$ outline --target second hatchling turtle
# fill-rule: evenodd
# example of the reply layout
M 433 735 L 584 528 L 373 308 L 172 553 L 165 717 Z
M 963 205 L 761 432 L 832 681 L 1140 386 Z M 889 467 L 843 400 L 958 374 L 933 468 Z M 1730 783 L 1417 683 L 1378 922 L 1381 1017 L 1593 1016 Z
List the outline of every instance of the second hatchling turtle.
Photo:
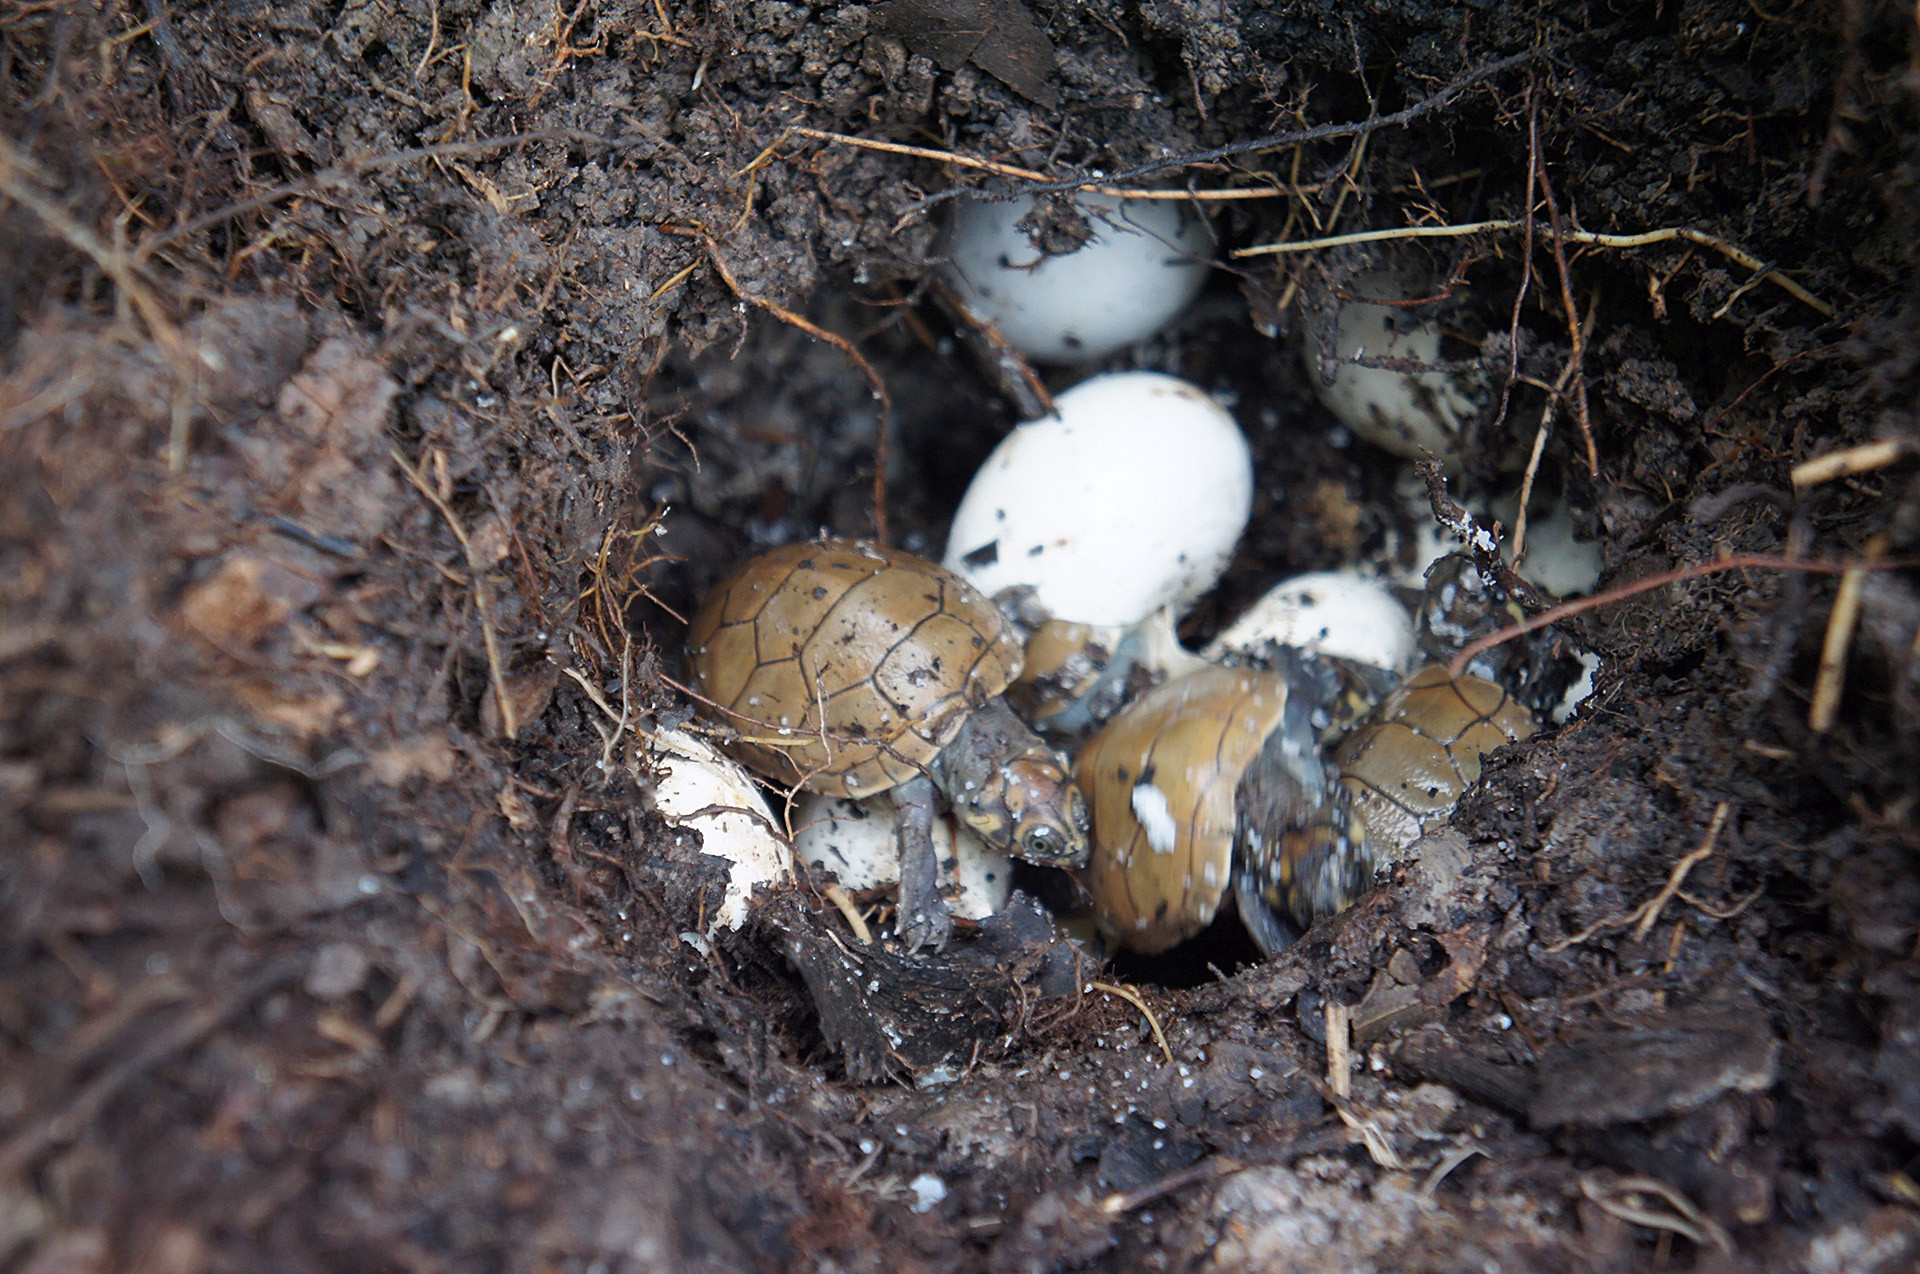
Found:
M 1331 750 L 1330 757 L 1378 855 L 1387 859 L 1401 858 L 1426 832 L 1449 818 L 1465 790 L 1479 779 L 1483 755 L 1502 745 L 1530 737 L 1536 728 L 1533 715 L 1500 684 L 1469 674 L 1453 679 L 1445 666 L 1432 663 L 1413 672 L 1362 723 Z
M 1093 855 L 1082 877 L 1093 899 L 1097 923 L 1114 943 L 1146 954 L 1164 951 L 1196 934 L 1211 922 L 1232 887 L 1245 925 L 1263 951 L 1276 952 L 1317 916 L 1343 910 L 1371 885 L 1375 862 L 1348 817 L 1349 793 L 1339 785 L 1316 745 L 1314 718 L 1327 690 L 1302 660 L 1290 675 L 1247 668 L 1206 667 L 1156 687 L 1113 718 L 1084 748 L 1076 763 L 1076 777 L 1086 795 L 1093 818 Z
M 789 545 L 747 560 L 722 581 L 695 615 L 687 635 L 688 664 L 703 711 L 738 731 L 727 750 L 764 777 L 835 796 L 866 798 L 888 794 L 896 808 L 901 871 L 899 931 L 912 947 L 945 942 L 952 918 L 939 892 L 931 828 L 936 790 L 988 845 L 1037 863 L 1070 868 L 1086 864 L 1087 811 L 1062 758 L 1018 719 L 999 697 L 1021 670 L 1021 646 L 999 610 L 979 592 L 940 566 L 908 553 L 865 542 L 840 540 Z

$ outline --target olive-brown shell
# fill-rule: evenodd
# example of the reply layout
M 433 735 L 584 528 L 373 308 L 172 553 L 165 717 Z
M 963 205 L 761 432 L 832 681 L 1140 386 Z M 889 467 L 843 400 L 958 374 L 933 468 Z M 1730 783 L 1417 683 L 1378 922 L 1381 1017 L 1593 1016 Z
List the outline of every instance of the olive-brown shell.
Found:
M 972 712 L 1003 692 L 1021 668 L 1021 648 L 998 609 L 976 590 L 939 566 L 907 553 L 853 540 L 789 545 L 746 561 L 718 586 L 696 613 L 687 636 L 690 672 L 704 709 L 740 731 L 728 750 L 746 765 L 779 782 L 797 782 L 828 795 L 862 797 L 886 791 L 920 773 Z
M 1353 809 L 1364 819 L 1367 834 L 1383 858 L 1400 855 L 1429 829 L 1449 817 L 1463 792 L 1479 778 L 1484 754 L 1505 743 L 1530 737 L 1535 727 L 1531 715 L 1498 684 L 1470 675 L 1453 680 L 1443 665 L 1429 665 L 1414 672 L 1380 705 L 1371 718 L 1334 748 L 1331 755 L 1352 798 Z
M 1094 899 L 1100 928 L 1121 944 L 1149 955 L 1169 948 L 1207 927 L 1232 879 L 1236 790 L 1241 778 L 1285 713 L 1289 694 L 1286 678 L 1263 671 L 1210 667 L 1156 687 L 1111 720 L 1083 749 L 1074 767 L 1076 779 L 1090 806 L 1094 849 L 1083 878 Z

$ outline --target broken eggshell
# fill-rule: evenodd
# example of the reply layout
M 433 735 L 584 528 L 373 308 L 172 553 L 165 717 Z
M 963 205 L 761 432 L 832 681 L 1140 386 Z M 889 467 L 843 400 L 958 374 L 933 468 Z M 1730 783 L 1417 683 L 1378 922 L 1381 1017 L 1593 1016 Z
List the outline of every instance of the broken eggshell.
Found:
M 1340 658 L 1399 674 L 1411 665 L 1416 650 L 1414 620 L 1385 582 L 1347 570 L 1306 573 L 1278 583 L 1212 641 L 1202 655 L 1211 662 L 1230 654 L 1251 652 L 1268 641 L 1317 655 Z
M 799 799 L 794 811 L 794 851 L 802 860 L 833 872 L 842 887 L 854 892 L 898 885 L 900 866 L 895 835 L 895 810 L 887 803 L 871 804 L 810 792 Z M 933 821 L 933 841 L 942 871 L 942 886 L 953 891 L 954 914 L 967 919 L 981 920 L 1004 909 L 1010 890 L 1010 859 L 989 849 L 980 838 L 943 810 Z
M 741 766 L 689 733 L 671 728 L 646 735 L 647 777 L 655 808 L 668 822 L 700 832 L 703 853 L 724 859 L 730 866 L 724 901 L 708 925 L 709 934 L 722 927 L 735 931 L 744 923 L 754 889 L 791 878 L 791 853 L 761 792 Z
M 1320 401 L 1354 434 L 1407 459 L 1424 459 L 1428 451 L 1449 466 L 1458 461 L 1466 431 L 1479 415 L 1485 394 L 1472 376 L 1443 371 L 1423 371 L 1364 365 L 1346 359 L 1393 360 L 1411 366 L 1438 364 L 1442 359 L 1442 332 L 1438 321 L 1418 310 L 1357 300 L 1340 300 L 1332 308 L 1331 360 L 1324 360 L 1325 344 L 1309 340 L 1304 346 L 1310 380 Z M 1398 301 L 1417 297 L 1394 271 L 1378 270 L 1357 275 L 1346 285 L 1346 294 Z
M 1123 627 L 1137 624 L 1163 605 L 1181 610 L 1218 580 L 1247 521 L 1252 501 L 1251 449 L 1231 416 L 1197 387 L 1163 373 L 1125 372 L 1093 377 L 1057 397 L 1055 415 L 1021 425 L 1003 439 L 972 480 L 950 528 L 945 566 L 991 597 L 1024 585 L 1049 617 L 1080 624 Z
M 1091 237 L 1075 251 L 1047 257 L 1018 225 L 1034 207 L 1032 197 L 1000 201 L 965 200 L 956 208 L 949 250 L 949 271 L 969 312 L 994 325 L 1013 347 L 1032 359 L 1050 362 L 1092 361 L 1151 336 L 1187 306 L 1205 283 L 1212 254 L 1211 237 L 1203 216 L 1181 200 L 1125 200 L 1081 191 L 1072 197 L 1091 229 Z

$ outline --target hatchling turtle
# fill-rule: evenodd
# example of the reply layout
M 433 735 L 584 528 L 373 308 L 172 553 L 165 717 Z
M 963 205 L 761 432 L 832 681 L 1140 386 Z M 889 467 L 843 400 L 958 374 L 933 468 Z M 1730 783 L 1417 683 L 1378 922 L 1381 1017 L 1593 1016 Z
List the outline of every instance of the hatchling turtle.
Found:
M 1093 852 L 1082 878 L 1092 896 L 1099 927 L 1117 944 L 1148 954 L 1164 951 L 1206 928 L 1233 887 L 1246 928 L 1268 954 L 1292 942 L 1300 925 L 1348 906 L 1372 883 L 1375 862 L 1349 814 L 1350 793 L 1338 784 L 1316 745 L 1314 718 L 1329 691 L 1323 671 L 1301 661 L 1287 673 L 1215 666 L 1199 669 L 1154 688 L 1113 718 L 1081 751 L 1075 770 L 1093 817 Z
M 936 887 L 937 863 L 930 833 L 936 790 L 987 845 L 1040 864 L 1073 868 L 1088 861 L 1087 812 L 1063 759 L 1021 722 L 999 697 L 1021 669 L 1021 646 L 1000 611 L 975 589 L 938 565 L 902 551 L 864 542 L 840 540 L 789 545 L 747 560 L 719 585 L 695 614 L 686 637 L 690 672 L 703 711 L 739 732 L 726 747 L 736 758 L 770 780 L 855 799 L 889 795 L 896 810 L 901 871 L 899 931 L 912 948 L 945 942 L 952 918 Z
M 1231 882 L 1242 922 L 1268 955 L 1290 943 L 1312 919 L 1344 910 L 1371 886 L 1377 868 L 1402 856 L 1425 832 L 1446 819 L 1478 775 L 1484 753 L 1534 732 L 1532 715 L 1498 684 L 1470 675 L 1453 680 L 1443 665 L 1428 665 L 1408 677 L 1322 759 L 1314 730 L 1353 695 L 1337 669 L 1313 660 L 1282 661 L 1283 672 L 1214 667 L 1163 684 L 1117 715 L 1083 750 L 1075 773 L 1093 811 L 1093 861 L 1084 874 L 1101 928 L 1118 944 L 1151 955 L 1195 935 L 1213 919 Z
M 1409 675 L 1373 713 L 1331 750 L 1330 757 L 1379 857 L 1390 860 L 1403 856 L 1428 830 L 1447 819 L 1468 787 L 1478 780 L 1484 754 L 1508 742 L 1529 738 L 1535 730 L 1534 716 L 1500 684 L 1470 674 L 1453 679 L 1444 665 L 1430 664 Z

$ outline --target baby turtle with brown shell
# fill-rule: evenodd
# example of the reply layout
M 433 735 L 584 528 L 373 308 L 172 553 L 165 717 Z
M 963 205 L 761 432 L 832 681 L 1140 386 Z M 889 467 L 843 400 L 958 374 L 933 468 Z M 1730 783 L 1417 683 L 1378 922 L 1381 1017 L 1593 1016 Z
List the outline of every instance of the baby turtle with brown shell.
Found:
M 1120 945 L 1147 954 L 1165 951 L 1209 925 L 1232 886 L 1248 931 L 1269 954 L 1291 943 L 1299 926 L 1349 905 L 1372 883 L 1375 862 L 1349 816 L 1349 798 L 1318 750 L 1314 722 L 1328 689 L 1303 665 L 1290 675 L 1247 668 L 1207 667 L 1156 687 L 1112 719 L 1080 753 L 1075 772 L 1093 812 L 1094 850 L 1084 877 L 1103 933 Z
M 854 799 L 889 794 L 896 809 L 901 870 L 899 931 L 912 948 L 946 941 L 952 918 L 936 886 L 938 870 L 931 834 L 936 789 L 988 845 L 1039 864 L 1072 868 L 1088 861 L 1087 812 L 1063 759 L 1021 722 L 999 697 L 1022 668 L 1021 645 L 997 607 L 945 569 L 911 554 L 856 540 L 788 545 L 744 562 L 716 588 L 696 614 L 687 635 L 690 671 L 703 711 L 739 731 L 727 750 L 768 779 Z
M 1118 714 L 1082 751 L 1076 773 L 1093 812 L 1094 850 L 1084 877 L 1102 930 L 1118 944 L 1149 955 L 1175 946 L 1211 923 L 1231 882 L 1242 923 L 1268 955 L 1289 944 L 1313 919 L 1349 908 L 1371 886 L 1378 867 L 1403 857 L 1422 836 L 1449 817 L 1464 791 L 1478 778 L 1484 753 L 1533 733 L 1533 716 L 1498 684 L 1470 675 L 1455 679 L 1439 664 L 1414 672 L 1323 759 L 1316 746 L 1316 722 L 1324 718 L 1334 669 L 1314 661 L 1282 662 L 1284 673 L 1216 666 L 1164 683 Z

